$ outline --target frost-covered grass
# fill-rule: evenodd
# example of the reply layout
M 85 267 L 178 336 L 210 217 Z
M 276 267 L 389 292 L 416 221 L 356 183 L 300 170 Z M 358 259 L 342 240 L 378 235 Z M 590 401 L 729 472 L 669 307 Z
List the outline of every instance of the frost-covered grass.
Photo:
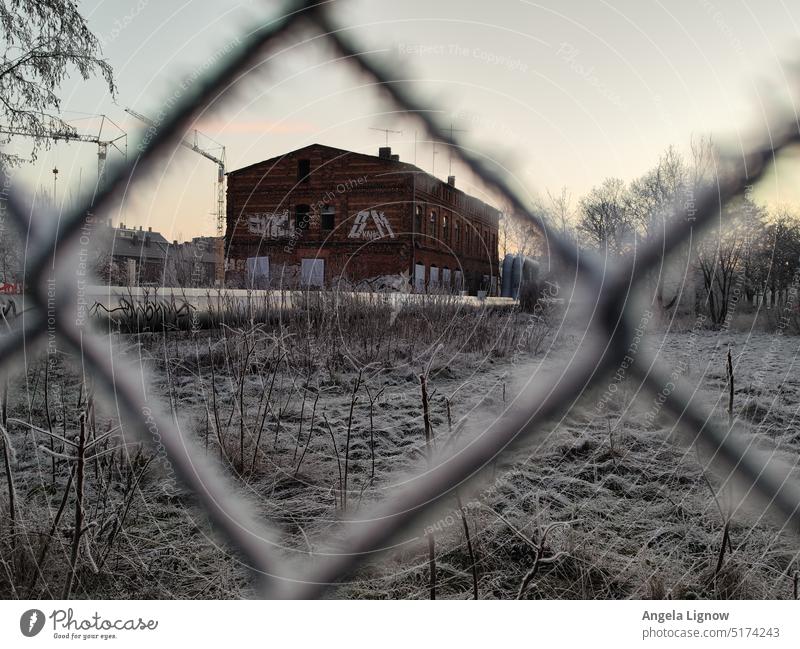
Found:
M 341 518 L 356 517 L 394 493 L 409 475 L 424 469 L 426 452 L 419 373 L 427 372 L 431 432 L 440 448 L 454 435 L 478 434 L 523 396 L 526 383 L 551 381 L 584 340 L 582 331 L 531 323 L 526 315 L 458 313 L 442 304 L 410 314 L 352 309 L 339 319 L 325 311 L 296 319 L 190 333 L 119 337 L 114 344 L 138 355 L 153 379 L 146 386 L 153 398 L 174 409 L 182 428 L 235 483 L 243 498 L 280 527 L 286 556 L 311 559 L 341 537 Z M 525 579 L 524 598 L 792 597 L 797 541 L 750 504 L 737 508 L 733 493 L 693 447 L 687 447 L 653 397 L 625 379 L 610 391 L 605 381 L 585 393 L 531 443 L 489 465 L 473 491 L 460 493 L 473 552 L 469 552 L 455 499 L 429 522 L 435 538 L 437 597 L 472 598 L 474 556 L 480 598 L 515 598 Z M 148 447 L 123 447 L 124 437 L 112 434 L 107 442 L 120 448 L 86 471 L 87 529 L 77 563 L 74 597 L 237 597 L 249 594 L 248 576 L 211 528 L 190 494 L 166 495 L 161 488 L 164 468 Z M 737 428 L 793 464 L 800 447 L 800 435 L 794 419 L 800 400 L 794 364 L 800 337 L 687 330 L 650 336 L 647 349 L 698 387 L 695 396 L 723 424 L 728 421 L 725 358 L 730 344 L 734 364 Z M 12 531 L 5 479 L 0 487 L 3 511 L 0 591 L 4 597 L 59 597 L 68 567 L 75 507 L 74 488 L 68 493 L 63 516 L 53 525 L 70 474 L 71 462 L 40 450 L 51 437 L 14 422 L 8 423 L 17 514 Z M 92 386 L 81 387 L 80 374 L 59 360 L 48 382 L 50 425 L 45 414 L 42 360 L 35 363 L 10 391 L 8 416 L 60 434 L 74 432 L 80 412 L 87 412 Z M 429 597 L 430 579 L 426 529 L 409 530 L 392 552 L 370 558 L 336 593 L 336 597 Z M 98 402 L 92 416 L 97 435 L 118 425 L 112 409 Z M 44 540 L 55 529 L 38 578 L 30 586 Z

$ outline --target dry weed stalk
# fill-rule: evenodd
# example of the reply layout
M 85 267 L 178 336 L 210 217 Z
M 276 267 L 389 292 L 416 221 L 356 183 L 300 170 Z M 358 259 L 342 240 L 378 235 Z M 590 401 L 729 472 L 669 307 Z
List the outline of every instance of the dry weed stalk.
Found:
M 429 406 L 427 388 L 427 373 L 430 367 L 430 364 L 424 373 L 419 375 L 423 413 L 424 430 L 426 449 L 426 455 L 429 469 L 432 465 L 433 457 L 433 435 L 429 412 Z M 435 538 L 432 531 L 428 530 L 426 533 L 429 555 L 429 563 L 430 599 L 436 600 L 436 569 L 435 546 Z
M 467 511 L 463 504 L 459 491 L 455 489 L 455 496 L 461 521 L 465 536 L 470 563 L 473 583 L 473 599 L 479 600 L 478 577 L 477 563 L 472 543 L 467 517 Z M 449 437 L 453 437 L 453 432 L 451 410 L 451 399 L 445 398 Z
M 347 510 L 348 483 L 349 455 L 351 439 L 353 416 L 354 407 L 357 400 L 357 393 L 362 381 L 363 369 L 360 369 L 357 377 L 354 383 L 350 404 L 347 427 L 344 464 L 343 502 L 343 510 Z
M 544 554 L 546 549 L 546 542 L 548 534 L 554 529 L 558 527 L 569 525 L 576 521 L 564 521 L 552 523 L 546 527 L 538 544 L 531 542 L 530 543 L 534 549 L 535 558 L 533 567 L 527 572 L 520 584 L 517 594 L 516 599 L 521 599 L 526 589 L 537 573 L 541 565 L 553 563 L 563 556 L 565 552 L 559 552 L 549 558 L 544 558 Z

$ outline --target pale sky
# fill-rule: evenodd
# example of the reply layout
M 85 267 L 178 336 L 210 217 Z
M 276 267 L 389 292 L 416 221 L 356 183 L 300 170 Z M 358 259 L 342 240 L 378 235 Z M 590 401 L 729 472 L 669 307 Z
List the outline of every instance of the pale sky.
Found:
M 685 149 L 692 135 L 712 133 L 715 139 L 733 138 L 762 124 L 765 101 L 789 95 L 781 62 L 800 54 L 800 5 L 780 0 L 686 0 L 544 1 L 496 0 L 492 2 L 345 0 L 335 2 L 337 23 L 347 28 L 360 45 L 395 68 L 427 103 L 442 110 L 442 123 L 453 125 L 468 146 L 496 156 L 532 196 L 566 185 L 576 198 L 609 175 L 629 180 L 644 172 L 670 143 Z M 436 157 L 418 125 L 397 113 L 351 67 L 333 60 L 311 30 L 283 43 L 284 50 L 241 82 L 222 108 L 202 118 L 196 127 L 224 146 L 230 171 L 314 142 L 375 154 L 385 135 L 369 127 L 403 131 L 390 136 L 390 146 L 403 159 L 445 178 L 448 172 L 448 152 L 439 144 Z M 87 132 L 97 132 L 98 122 L 84 114 L 105 114 L 130 134 L 129 147 L 133 151 L 138 123 L 122 111 L 127 105 L 145 114 L 155 114 L 161 101 L 173 94 L 177 82 L 225 49 L 237 35 L 279 12 L 282 3 L 193 0 L 84 0 L 79 3 L 115 71 L 119 90 L 115 104 L 98 82 L 65 84 L 62 97 L 68 118 Z M 133 187 L 114 220 L 154 228 L 172 239 L 213 233 L 215 166 L 189 150 L 178 149 L 157 174 Z M 73 196 L 96 179 L 96 148 L 89 144 L 60 144 L 20 171 L 20 176 L 32 189 L 52 193 L 54 165 L 59 168 L 58 199 Z M 759 188 L 756 196 L 769 203 L 800 203 L 796 164 L 788 164 Z M 452 166 L 459 186 L 480 195 L 458 163 Z M 119 133 L 107 125 L 102 133 L 110 139 Z

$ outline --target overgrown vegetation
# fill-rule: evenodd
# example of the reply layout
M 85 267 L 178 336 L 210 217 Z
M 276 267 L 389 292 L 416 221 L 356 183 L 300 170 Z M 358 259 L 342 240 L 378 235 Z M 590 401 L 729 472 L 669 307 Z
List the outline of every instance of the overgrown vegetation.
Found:
M 530 379 L 544 381 L 572 355 L 576 340 L 563 327 L 556 337 L 551 313 L 542 310 L 537 320 L 518 312 L 465 309 L 443 297 L 394 311 L 380 300 L 344 302 L 316 294 L 299 308 L 286 308 L 261 321 L 246 322 L 234 309 L 211 329 L 112 334 L 113 348 L 137 355 L 151 379 L 142 388 L 161 404 L 264 516 L 282 526 L 284 547 L 311 557 L 336 533 L 334 522 L 392 494 L 399 476 L 424 469 L 433 446 L 444 447 L 466 430 L 484 428 L 520 393 L 520 384 Z M 592 409 L 596 394 L 587 394 L 536 446 L 494 463 L 478 493 L 462 493 L 409 545 L 361 568 L 337 593 L 342 597 L 488 598 L 791 597 L 797 543 L 761 517 L 733 510 L 719 479 L 707 472 L 703 459 L 671 440 L 670 423 L 661 416 L 642 416 L 653 406 L 622 382 L 601 417 Z M 31 362 L 24 376 L 11 377 L 2 416 L 4 470 L 0 498 L 0 594 L 5 597 L 238 597 L 251 594 L 249 578 L 228 548 L 220 546 L 192 495 L 165 489 L 166 463 L 152 446 L 129 438 L 113 411 L 96 398 L 93 382 L 58 353 Z M 757 362 L 737 353 L 729 366 L 711 339 L 671 333 L 665 354 L 688 363 L 687 375 L 722 406 L 719 417 L 748 423 L 765 440 L 800 399 L 797 389 L 782 384 L 787 410 L 762 402 L 779 372 L 748 379 L 740 364 Z M 796 436 L 776 437 L 779 452 L 795 452 Z
M 302 304 L 257 312 L 226 305 L 214 314 L 212 328 L 185 330 L 161 320 L 162 331 L 111 334 L 114 349 L 138 354 L 144 368 L 156 378 L 145 386 L 149 397 L 162 403 L 215 461 L 247 491 L 259 493 L 257 507 L 301 536 L 332 516 L 344 514 L 375 498 L 396 470 L 417 465 L 423 436 L 418 436 L 419 400 L 409 396 L 424 365 L 432 382 L 535 353 L 545 343 L 551 326 L 544 310 L 535 315 L 465 306 L 447 297 L 433 297 L 400 306 L 382 299 L 355 299 L 318 293 L 308 295 Z M 31 363 L 23 375 L 11 377 L 3 414 L 4 491 L 0 497 L 0 595 L 7 597 L 132 597 L 237 596 L 247 588 L 247 578 L 228 554 L 208 541 L 203 511 L 193 510 L 191 495 L 164 491 L 165 462 L 151 445 L 129 439 L 114 412 L 98 404 L 92 379 L 53 351 Z M 399 427 L 386 431 L 386 414 L 396 416 Z M 433 410 L 442 398 L 434 388 L 431 397 Z

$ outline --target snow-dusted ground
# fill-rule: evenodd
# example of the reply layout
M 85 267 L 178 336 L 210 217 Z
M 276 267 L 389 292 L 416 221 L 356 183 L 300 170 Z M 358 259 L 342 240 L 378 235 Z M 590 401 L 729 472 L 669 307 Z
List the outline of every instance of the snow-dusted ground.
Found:
M 724 477 L 714 473 L 693 447 L 686 447 L 655 396 L 626 379 L 608 396 L 609 380 L 602 380 L 571 406 L 562 418 L 552 422 L 527 445 L 488 467 L 474 493 L 463 495 L 479 570 L 481 597 L 513 597 L 525 572 L 534 564 L 535 546 L 550 523 L 567 522 L 548 531 L 544 562 L 526 590 L 532 597 L 790 597 L 796 552 L 794 538 L 751 506 L 737 509 Z M 648 337 L 645 349 L 691 384 L 695 399 L 723 424 L 727 419 L 726 353 L 730 344 L 734 365 L 738 427 L 792 463 L 799 449 L 795 414 L 799 401 L 793 367 L 800 339 L 789 336 L 697 331 Z M 266 453 L 260 475 L 249 480 L 245 489 L 264 514 L 283 525 L 289 555 L 322 552 L 339 533 L 339 476 L 330 431 L 343 455 L 354 374 L 322 389 L 313 434 L 299 472 L 294 471 L 307 441 L 311 402 L 306 401 L 303 430 L 296 454 L 300 401 L 290 399 L 275 451 Z M 377 501 L 390 496 L 414 473 L 424 469 L 425 450 L 418 370 L 408 367 L 381 371 L 366 379 L 372 395 L 383 389 L 372 410 L 376 454 L 374 480 L 369 440 L 369 398 L 362 387 L 354 409 L 350 454 L 348 515 L 357 517 Z M 485 431 L 530 383 L 552 382 L 585 339 L 581 332 L 562 333 L 538 355 L 500 359 L 468 353 L 434 359 L 429 380 L 432 427 L 440 444 L 451 435 L 446 412 L 449 400 L 453 427 L 464 426 L 464 435 Z M 374 558 L 338 594 L 347 597 L 428 597 L 428 556 L 424 530 L 409 530 L 393 553 Z M 472 575 L 462 524 L 454 510 L 443 511 L 431 522 L 437 539 L 438 596 L 471 597 Z M 719 561 L 725 519 L 734 509 L 729 546 Z M 331 430 L 320 421 L 323 412 Z M 267 437 L 274 444 L 274 426 Z
M 751 504 L 738 508 L 724 477 L 709 469 L 705 458 L 684 442 L 654 396 L 628 377 L 616 384 L 605 378 L 576 398 L 561 418 L 551 421 L 526 444 L 487 466 L 480 482 L 462 496 L 477 567 L 480 597 L 514 598 L 524 576 L 532 567 L 547 529 L 540 565 L 524 592 L 528 598 L 727 597 L 769 598 L 792 597 L 798 539 Z M 305 373 L 285 366 L 276 373 L 269 412 L 256 449 L 254 438 L 263 412 L 260 397 L 271 376 L 254 372 L 244 383 L 248 444 L 245 478 L 234 476 L 238 492 L 281 529 L 286 557 L 309 561 L 335 543 L 341 532 L 341 479 L 355 371 Z M 785 335 L 697 331 L 650 335 L 643 347 L 691 385 L 695 397 L 722 425 L 727 422 L 726 354 L 730 345 L 734 365 L 737 430 L 791 465 L 800 451 L 800 436 L 796 422 L 800 382 L 794 370 L 800 337 Z M 190 495 L 167 497 L 160 488 L 157 467 L 142 483 L 116 547 L 112 574 L 84 580 L 94 597 L 235 597 L 247 593 L 247 577 L 232 553 L 222 545 Z M 359 517 L 425 467 L 425 446 L 418 367 L 394 363 L 365 371 L 353 410 L 348 468 L 348 516 Z M 438 443 L 445 446 L 455 428 L 461 436 L 481 433 L 507 409 L 523 402 L 525 384 L 550 385 L 585 341 L 581 331 L 561 331 L 536 354 L 517 353 L 502 355 L 465 350 L 434 354 L 428 381 L 431 425 Z M 428 597 L 428 545 L 422 530 L 409 530 L 393 551 L 371 558 L 336 592 L 338 597 Z M 207 368 L 198 376 L 178 354 L 168 377 L 162 366 L 149 389 L 165 398 L 171 382 L 179 421 L 224 471 L 235 473 L 221 456 L 209 410 L 212 392 Z M 430 521 L 436 539 L 437 597 L 472 597 L 472 570 L 463 527 L 454 504 Z M 223 352 L 215 374 L 220 417 L 229 453 L 235 461 L 240 436 L 236 380 L 226 373 Z M 19 478 L 18 489 L 33 488 L 46 472 L 28 447 L 19 447 L 16 459 L 30 471 Z M 721 552 L 726 518 L 732 513 L 726 550 Z

